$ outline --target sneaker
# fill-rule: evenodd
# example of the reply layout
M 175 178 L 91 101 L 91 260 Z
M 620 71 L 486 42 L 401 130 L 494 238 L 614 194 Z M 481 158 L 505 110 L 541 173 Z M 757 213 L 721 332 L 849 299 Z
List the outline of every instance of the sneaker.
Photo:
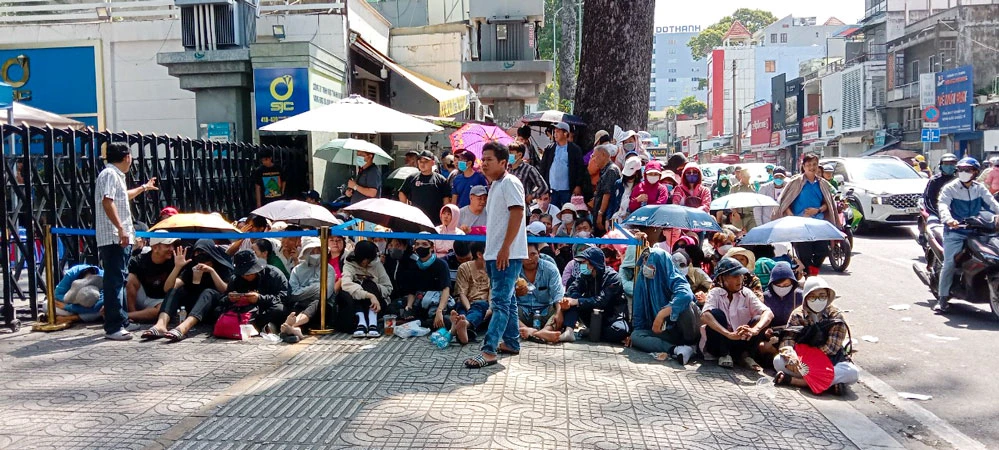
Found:
M 114 333 L 109 334 L 105 334 L 105 338 L 110 340 L 121 341 L 125 341 L 130 340 L 133 338 L 131 333 L 124 328 L 121 328 L 120 330 Z
M 362 338 L 366 337 L 367 333 L 367 328 L 363 325 L 358 325 L 353 335 L 354 338 Z
M 567 328 L 560 336 L 558 340 L 560 342 L 576 342 L 576 337 L 575 330 L 571 328 Z
M 128 326 L 124 327 L 124 331 L 125 330 L 129 332 L 133 332 L 138 331 L 142 329 L 141 325 L 135 322 L 130 322 Z
M 372 338 L 376 338 L 381 336 L 381 335 L 378 330 L 377 326 L 373 325 L 367 327 L 367 337 Z
M 685 365 L 692 359 L 695 354 L 695 350 L 692 346 L 684 345 L 674 347 L 673 352 L 674 357 L 683 365 Z
M 944 314 L 948 312 L 950 307 L 949 302 L 949 298 L 945 297 L 941 297 L 936 303 L 933 308 L 933 311 L 940 314 Z
M 718 366 L 725 368 L 734 368 L 734 361 L 731 355 L 725 355 L 727 356 L 722 356 L 718 358 Z

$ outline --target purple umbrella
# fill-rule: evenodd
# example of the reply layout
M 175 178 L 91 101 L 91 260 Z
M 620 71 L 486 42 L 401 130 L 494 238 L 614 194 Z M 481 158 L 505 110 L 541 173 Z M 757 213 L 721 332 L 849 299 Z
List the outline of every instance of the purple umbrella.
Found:
M 366 199 L 343 209 L 354 217 L 386 227 L 398 232 L 411 232 L 418 233 L 424 231 L 436 234 L 436 229 L 430 219 L 419 209 L 413 206 L 405 204 L 395 200 L 379 198 Z
M 514 140 L 502 129 L 492 125 L 486 125 L 474 123 L 467 123 L 449 136 L 453 150 L 463 149 L 471 152 L 481 159 L 482 155 L 482 148 L 485 143 L 492 141 L 497 141 L 505 145 L 513 144 Z

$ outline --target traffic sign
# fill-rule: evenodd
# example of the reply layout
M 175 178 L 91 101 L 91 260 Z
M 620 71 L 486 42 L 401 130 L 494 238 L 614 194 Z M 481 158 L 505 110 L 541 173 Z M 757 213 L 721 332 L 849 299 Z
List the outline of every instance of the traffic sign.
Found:
M 940 142 L 941 133 L 939 128 L 935 129 L 929 128 L 923 128 L 921 134 L 921 142 Z
M 923 122 L 938 122 L 940 118 L 940 110 L 935 106 L 930 106 L 923 109 L 922 114 L 922 118 Z
M 923 122 L 922 126 L 923 128 L 934 129 L 938 129 L 941 127 L 940 126 L 939 122 Z

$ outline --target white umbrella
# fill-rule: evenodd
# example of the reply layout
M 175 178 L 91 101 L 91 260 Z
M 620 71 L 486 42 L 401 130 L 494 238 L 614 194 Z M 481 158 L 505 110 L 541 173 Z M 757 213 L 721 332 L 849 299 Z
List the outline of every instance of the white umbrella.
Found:
M 264 217 L 273 221 L 283 221 L 312 227 L 341 225 L 343 223 L 333 215 L 330 211 L 323 207 L 298 200 L 280 200 L 269 203 L 251 212 L 258 216 Z
M 315 152 L 313 156 L 336 164 L 351 165 L 355 165 L 355 157 L 358 151 L 362 151 L 374 154 L 374 164 L 379 165 L 387 165 L 393 162 L 393 158 L 378 146 L 370 142 L 358 139 L 334 139 L 318 148 Z
M 774 207 L 779 205 L 773 198 L 768 196 L 754 193 L 745 192 L 741 193 L 730 194 L 712 201 L 710 205 L 710 210 L 721 210 L 739 208 L 766 207 Z
M 65 128 L 82 129 L 86 127 L 84 123 L 46 111 L 29 106 L 19 102 L 13 102 L 13 118 L 12 122 L 15 126 L 19 126 L 23 124 L 36 127 L 44 127 L 49 124 L 54 128 Z M 4 124 L 8 123 L 8 109 L 0 109 L 0 123 Z
M 326 106 L 305 112 L 263 127 L 261 131 L 282 132 L 315 131 L 345 133 L 383 134 L 396 133 L 428 133 L 441 132 L 443 128 L 406 114 L 381 105 L 356 95 L 352 95 L 347 98 Z

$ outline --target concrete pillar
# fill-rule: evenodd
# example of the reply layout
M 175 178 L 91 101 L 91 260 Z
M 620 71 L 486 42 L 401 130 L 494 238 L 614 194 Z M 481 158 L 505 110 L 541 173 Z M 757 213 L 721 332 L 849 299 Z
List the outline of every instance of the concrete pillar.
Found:
M 252 142 L 254 127 L 251 93 L 253 89 L 253 80 L 249 49 L 233 49 L 198 52 L 190 51 L 157 54 L 157 63 L 168 68 L 169 74 L 179 78 L 181 88 L 195 93 L 197 122 L 201 124 L 216 122 L 231 122 L 235 124 L 234 135 L 237 142 Z

